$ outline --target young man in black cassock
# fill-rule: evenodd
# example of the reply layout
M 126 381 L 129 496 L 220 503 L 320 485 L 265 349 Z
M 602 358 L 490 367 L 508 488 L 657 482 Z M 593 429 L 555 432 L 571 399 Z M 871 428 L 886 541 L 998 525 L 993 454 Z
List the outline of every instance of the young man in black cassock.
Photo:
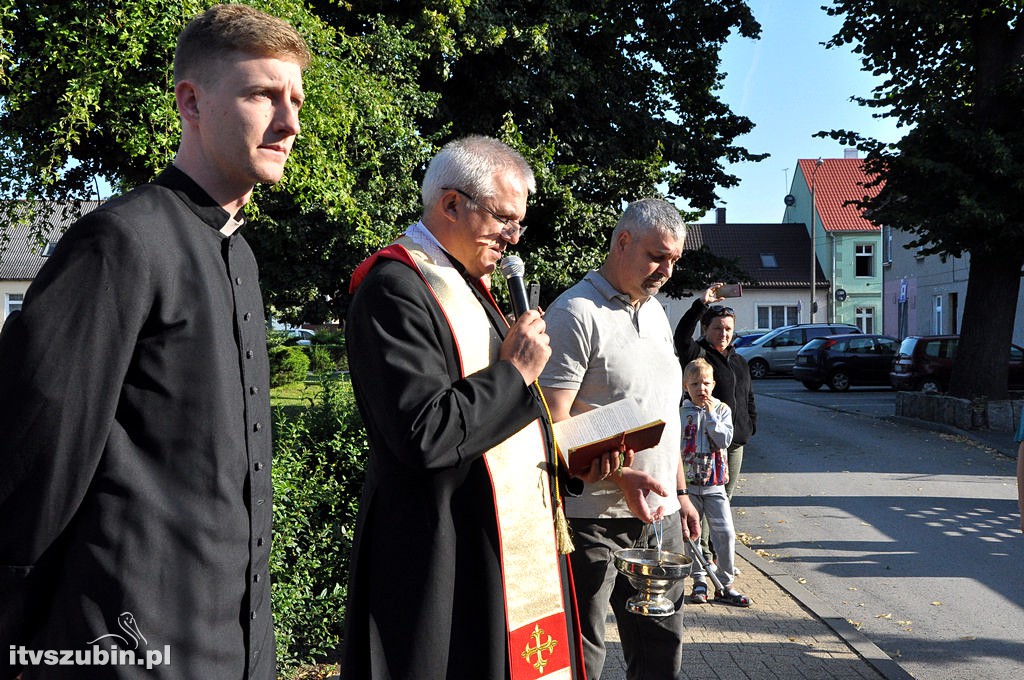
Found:
M 271 523 L 271 420 L 264 316 L 255 258 L 239 230 L 254 184 L 278 182 L 299 128 L 303 70 L 310 60 L 304 40 L 288 23 L 240 4 L 216 6 L 194 19 L 180 35 L 175 56 L 175 93 L 183 134 L 174 163 L 153 181 L 104 204 L 71 226 L 26 294 L 23 310 L 8 321 L 0 338 L 0 637 L 6 677 L 38 678 L 137 678 L 142 671 L 124 661 L 126 651 L 137 663 L 153 662 L 145 677 L 182 680 L 276 677 L 268 569 Z M 40 661 L 40 651 L 75 650 L 71 667 Z

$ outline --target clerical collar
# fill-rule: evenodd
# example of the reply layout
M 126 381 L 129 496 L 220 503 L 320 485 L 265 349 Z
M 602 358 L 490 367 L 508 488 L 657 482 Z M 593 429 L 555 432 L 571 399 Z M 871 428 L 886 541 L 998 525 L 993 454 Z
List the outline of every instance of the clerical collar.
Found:
M 228 217 L 228 219 L 224 226 L 219 231 L 223 234 L 229 236 L 244 225 L 244 214 L 240 220 L 233 217 Z
M 436 264 L 442 266 L 451 265 L 461 273 L 465 271 L 464 267 L 449 253 L 443 247 L 440 243 L 421 221 L 409 227 L 404 234 L 414 241 L 431 259 Z
M 219 232 L 229 235 L 239 228 L 246 221 L 244 209 L 239 210 L 237 214 L 232 216 L 189 176 L 183 171 L 174 165 L 170 165 L 153 180 L 153 184 L 165 187 L 179 196 L 199 219 Z

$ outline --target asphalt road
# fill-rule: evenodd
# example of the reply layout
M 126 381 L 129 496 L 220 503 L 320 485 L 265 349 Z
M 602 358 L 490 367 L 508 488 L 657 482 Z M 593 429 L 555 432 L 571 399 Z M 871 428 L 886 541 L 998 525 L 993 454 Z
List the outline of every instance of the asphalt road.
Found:
M 865 387 L 855 386 L 844 392 L 835 392 L 825 387 L 815 391 L 808 390 L 797 380 L 785 377 L 773 377 L 753 382 L 756 395 L 774 396 L 803 403 L 844 411 L 882 417 L 889 417 L 894 415 L 897 392 L 889 387 Z
M 964 437 L 916 427 L 892 419 L 895 393 L 888 389 L 858 388 L 845 393 L 809 392 L 793 379 L 755 380 L 760 429 L 748 446 L 733 505 L 738 529 L 745 543 L 776 564 L 836 610 L 915 677 L 928 680 L 1000 680 L 1024 677 L 1024 546 L 1016 503 L 1015 460 Z

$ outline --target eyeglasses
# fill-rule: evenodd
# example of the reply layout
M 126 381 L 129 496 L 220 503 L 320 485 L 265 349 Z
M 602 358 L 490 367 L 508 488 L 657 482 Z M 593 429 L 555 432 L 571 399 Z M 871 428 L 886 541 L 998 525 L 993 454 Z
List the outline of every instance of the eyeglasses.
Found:
M 461 189 L 455 188 L 446 188 L 441 188 L 446 191 L 453 190 L 465 198 L 474 205 L 484 210 L 497 221 L 502 224 L 501 235 L 504 239 L 510 241 L 514 238 L 522 238 L 525 234 L 528 227 L 514 219 L 501 216 L 480 203 L 476 198 Z

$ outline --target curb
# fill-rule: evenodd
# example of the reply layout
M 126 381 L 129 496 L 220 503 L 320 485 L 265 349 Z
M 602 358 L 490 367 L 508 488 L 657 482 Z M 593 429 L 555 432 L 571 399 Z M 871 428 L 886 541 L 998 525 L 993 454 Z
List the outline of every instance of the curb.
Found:
M 854 651 L 887 680 L 914 680 L 914 676 L 909 673 L 845 619 L 841 617 L 819 598 L 800 584 L 777 565 L 765 559 L 746 545 L 737 540 L 736 551 L 744 559 L 787 593 L 817 618 L 822 621 L 846 643 Z
M 782 395 L 766 394 L 761 394 L 760 397 L 777 399 L 842 413 L 891 422 L 927 430 L 940 432 L 969 439 L 976 444 L 990 448 L 1005 456 L 1017 460 L 1017 449 L 1013 441 L 1014 433 L 991 433 L 986 430 L 965 430 L 947 424 L 894 415 L 878 415 L 844 409 L 836 406 L 824 404 L 814 404 Z M 995 442 L 992 435 L 996 438 L 1001 439 L 1005 436 L 1009 443 Z
M 1001 442 L 995 442 L 990 437 L 982 436 L 985 431 L 975 430 L 964 430 L 950 425 L 901 416 L 886 416 L 883 418 L 892 422 L 919 428 L 963 437 L 979 445 L 992 449 L 1005 456 L 1015 460 L 1017 456 L 1016 447 L 1007 445 Z M 1013 445 L 1014 433 L 995 433 L 1001 440 L 1004 436 Z

